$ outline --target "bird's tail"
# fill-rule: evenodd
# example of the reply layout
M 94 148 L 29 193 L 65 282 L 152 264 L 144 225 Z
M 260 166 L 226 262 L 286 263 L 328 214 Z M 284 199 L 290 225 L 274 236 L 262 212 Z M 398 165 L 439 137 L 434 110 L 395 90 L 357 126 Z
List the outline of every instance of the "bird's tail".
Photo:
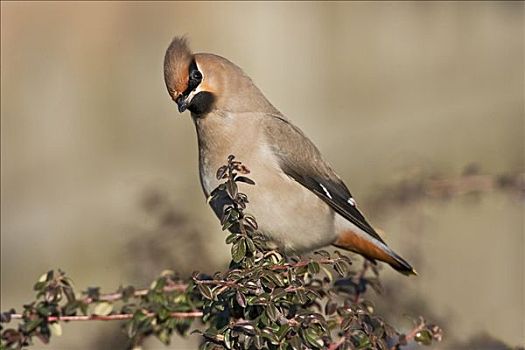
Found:
M 373 261 L 378 260 L 389 264 L 392 268 L 405 275 L 417 275 L 417 273 L 409 263 L 397 254 L 384 243 L 374 238 L 367 235 L 356 233 L 350 229 L 341 233 L 338 238 L 333 244 L 336 247 L 355 252 L 362 255 L 366 258 Z
M 405 260 L 389 248 L 388 248 L 392 257 L 394 261 L 393 263 L 389 262 L 386 262 L 397 271 L 403 274 L 408 276 L 411 275 L 417 275 L 417 273 L 415 269 Z

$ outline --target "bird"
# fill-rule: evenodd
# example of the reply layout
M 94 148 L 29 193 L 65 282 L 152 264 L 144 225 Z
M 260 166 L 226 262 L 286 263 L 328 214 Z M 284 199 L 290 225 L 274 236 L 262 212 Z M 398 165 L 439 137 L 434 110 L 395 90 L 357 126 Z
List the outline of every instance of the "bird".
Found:
M 372 262 L 381 261 L 405 275 L 417 274 L 412 266 L 390 248 L 365 218 L 347 187 L 310 139 L 272 104 L 241 68 L 227 59 L 211 53 L 192 53 L 186 37 L 177 36 L 170 43 L 164 56 L 164 80 L 170 97 L 176 103 L 180 114 L 189 109 L 197 133 L 200 183 L 207 199 L 220 183 L 216 176 L 217 169 L 221 167 L 229 155 L 233 155 L 249 168 L 251 177 L 256 186 L 246 186 L 242 190 L 249 198 L 249 212 L 257 219 L 259 232 L 286 252 L 305 253 L 330 245 L 359 254 Z M 216 215 L 220 218 L 222 213 L 214 209 Z

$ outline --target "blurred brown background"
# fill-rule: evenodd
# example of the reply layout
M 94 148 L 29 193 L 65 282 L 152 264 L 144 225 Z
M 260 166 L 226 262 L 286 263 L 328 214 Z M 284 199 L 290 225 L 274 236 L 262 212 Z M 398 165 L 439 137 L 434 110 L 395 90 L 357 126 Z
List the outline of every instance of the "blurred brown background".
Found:
M 188 34 L 194 50 L 223 55 L 242 67 L 274 103 L 313 139 L 347 183 L 373 223 L 386 231 L 385 239 L 401 254 L 414 263 L 421 276 L 409 279 L 384 268 L 385 295 L 377 298 L 379 313 L 388 313 L 391 322 L 406 328 L 410 326 L 403 314 L 429 316 L 445 329 L 445 340 L 437 349 L 477 348 L 475 341 L 494 349 L 525 344 L 523 187 L 524 155 L 524 2 L 412 3 L 219 3 L 197 2 L 178 3 L 102 2 L 89 3 L 1 2 L 1 308 L 18 307 L 32 299 L 32 283 L 47 269 L 60 267 L 74 278 L 78 290 L 97 285 L 109 293 L 121 284 L 144 285 L 166 267 L 188 274 L 193 270 L 212 272 L 226 267 L 229 254 L 221 229 L 205 203 L 198 180 L 196 136 L 188 114 L 179 116 L 164 87 L 162 67 L 164 52 L 173 35 Z M 114 349 L 123 346 L 118 324 L 84 323 L 64 325 L 64 336 L 53 339 L 47 349 Z M 184 340 L 175 338 L 172 348 L 195 348 L 197 335 Z M 147 342 L 146 349 L 163 348 L 155 339 Z

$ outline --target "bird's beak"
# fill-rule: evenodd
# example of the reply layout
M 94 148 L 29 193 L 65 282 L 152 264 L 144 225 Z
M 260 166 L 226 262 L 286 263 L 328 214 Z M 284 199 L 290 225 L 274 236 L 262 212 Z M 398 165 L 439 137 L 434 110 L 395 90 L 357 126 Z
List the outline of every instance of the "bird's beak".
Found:
M 175 102 L 177 103 L 178 107 L 178 111 L 181 113 L 185 111 L 187 109 L 189 102 L 188 103 L 188 98 L 189 96 L 180 95 L 180 96 L 176 98 Z

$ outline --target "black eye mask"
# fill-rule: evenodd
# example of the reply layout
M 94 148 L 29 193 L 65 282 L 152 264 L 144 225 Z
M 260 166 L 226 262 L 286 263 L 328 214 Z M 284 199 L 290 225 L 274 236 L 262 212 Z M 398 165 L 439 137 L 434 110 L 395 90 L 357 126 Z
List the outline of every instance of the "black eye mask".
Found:
M 185 90 L 183 94 L 184 96 L 188 96 L 192 91 L 198 87 L 202 80 L 202 74 L 198 69 L 195 60 L 193 60 L 190 65 L 189 70 L 189 77 L 188 86 L 186 90 Z
M 207 113 L 210 111 L 214 101 L 214 97 L 212 93 L 204 91 L 201 91 L 194 96 L 191 101 L 187 108 L 189 110 L 196 115 L 202 115 Z M 193 60 L 190 65 L 189 70 L 189 76 L 188 87 L 182 95 L 184 99 L 193 91 L 198 87 L 201 82 L 203 77 L 201 72 L 198 69 L 195 60 Z

